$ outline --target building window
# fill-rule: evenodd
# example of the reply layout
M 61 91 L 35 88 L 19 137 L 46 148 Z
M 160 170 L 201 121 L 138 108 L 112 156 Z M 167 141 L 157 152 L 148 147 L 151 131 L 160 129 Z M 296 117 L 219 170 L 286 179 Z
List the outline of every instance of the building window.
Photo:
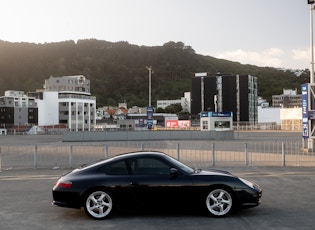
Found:
M 208 129 L 208 121 L 203 121 L 202 124 L 202 129 Z
M 230 122 L 228 121 L 215 121 L 215 128 L 230 128 Z

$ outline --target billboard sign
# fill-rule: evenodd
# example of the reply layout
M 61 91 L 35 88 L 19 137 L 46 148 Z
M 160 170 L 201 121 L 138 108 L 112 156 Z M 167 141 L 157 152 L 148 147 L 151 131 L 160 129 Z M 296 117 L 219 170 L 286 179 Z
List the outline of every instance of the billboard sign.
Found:
M 167 128 L 190 128 L 191 125 L 190 120 L 167 120 L 165 126 Z
M 233 113 L 231 112 L 201 112 L 200 115 L 200 117 L 233 117 Z
M 304 138 L 308 138 L 309 136 L 309 125 L 308 127 L 309 121 L 309 116 L 308 99 L 309 95 L 308 94 L 308 84 L 303 84 L 301 88 L 302 98 L 302 124 L 303 134 L 302 134 Z M 313 114 L 311 114 L 311 117 L 313 117 Z
M 207 72 L 204 72 L 200 73 L 195 73 L 195 77 L 205 77 L 209 74 Z
M 147 127 L 148 129 L 152 129 L 153 127 L 153 114 L 154 110 L 152 106 L 148 106 L 147 109 Z

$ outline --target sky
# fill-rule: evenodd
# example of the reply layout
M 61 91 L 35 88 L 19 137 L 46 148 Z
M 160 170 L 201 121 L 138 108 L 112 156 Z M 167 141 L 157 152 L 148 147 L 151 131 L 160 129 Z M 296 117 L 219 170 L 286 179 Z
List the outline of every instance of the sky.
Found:
M 290 69 L 310 69 L 310 7 L 305 0 L 166 0 L 0 0 L 0 40 L 15 42 L 46 43 L 85 39 L 97 39 L 111 42 L 126 41 L 131 44 L 149 46 L 161 46 L 169 41 L 182 42 L 187 46 L 191 46 L 198 54 L 264 67 L 265 66 Z

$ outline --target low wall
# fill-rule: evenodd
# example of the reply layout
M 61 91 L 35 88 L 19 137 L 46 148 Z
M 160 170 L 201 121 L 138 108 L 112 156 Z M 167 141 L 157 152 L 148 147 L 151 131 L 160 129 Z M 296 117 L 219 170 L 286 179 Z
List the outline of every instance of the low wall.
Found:
M 129 141 L 164 140 L 230 140 L 234 139 L 234 131 L 208 131 L 186 130 L 180 131 L 176 130 L 164 131 L 146 131 L 110 131 L 72 132 L 65 132 L 63 135 L 63 142 L 75 142 L 110 141 Z

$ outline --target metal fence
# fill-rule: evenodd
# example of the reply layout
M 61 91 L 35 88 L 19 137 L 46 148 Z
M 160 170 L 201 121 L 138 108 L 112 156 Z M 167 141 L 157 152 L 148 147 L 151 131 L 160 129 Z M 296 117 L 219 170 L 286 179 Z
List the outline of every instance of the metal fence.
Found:
M 249 142 L 229 141 L 213 142 L 205 141 L 185 142 L 162 141 L 158 142 L 114 142 L 103 144 L 75 144 L 71 145 L 67 144 L 23 145 L 0 145 L 0 170 L 21 169 L 56 168 L 75 168 L 81 165 L 108 158 L 120 154 L 132 151 L 145 150 L 150 150 L 161 151 L 193 167 L 206 168 L 217 166 L 315 166 L 315 155 L 313 151 L 306 150 L 302 147 L 302 143 L 297 141 L 285 142 Z

